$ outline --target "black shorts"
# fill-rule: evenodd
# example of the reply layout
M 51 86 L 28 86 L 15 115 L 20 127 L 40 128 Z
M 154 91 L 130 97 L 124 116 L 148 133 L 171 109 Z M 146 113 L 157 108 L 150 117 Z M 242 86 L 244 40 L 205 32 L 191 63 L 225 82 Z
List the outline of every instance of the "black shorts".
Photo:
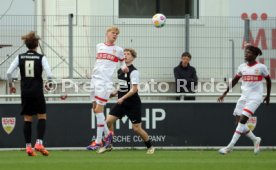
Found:
M 141 104 L 140 104 L 133 106 L 129 106 L 122 104 L 115 104 L 117 105 L 113 106 L 109 114 L 119 118 L 120 119 L 126 115 L 130 120 L 133 123 L 131 124 L 136 124 L 141 123 Z
M 46 112 L 46 105 L 44 96 L 34 96 L 32 97 L 21 97 L 22 103 L 21 101 L 22 108 L 21 115 L 31 115 L 29 116 L 40 114 L 45 114 Z

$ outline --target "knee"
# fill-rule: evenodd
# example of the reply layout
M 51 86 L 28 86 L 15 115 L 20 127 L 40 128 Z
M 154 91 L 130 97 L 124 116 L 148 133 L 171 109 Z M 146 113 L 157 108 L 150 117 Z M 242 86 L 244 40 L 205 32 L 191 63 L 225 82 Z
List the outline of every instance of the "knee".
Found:
M 24 121 L 27 122 L 32 122 L 32 116 L 25 115 L 24 117 Z
M 247 117 L 243 115 L 240 117 L 240 121 L 238 121 L 242 124 L 246 124 L 248 120 L 248 117 Z
M 133 127 L 132 127 L 134 132 L 136 133 L 140 131 L 141 130 L 141 126 L 137 125 L 133 125 Z
M 46 120 L 47 118 L 46 114 L 38 114 L 38 119 L 42 119 Z
M 103 109 L 101 107 L 97 107 L 93 109 L 94 113 L 99 113 L 103 112 Z

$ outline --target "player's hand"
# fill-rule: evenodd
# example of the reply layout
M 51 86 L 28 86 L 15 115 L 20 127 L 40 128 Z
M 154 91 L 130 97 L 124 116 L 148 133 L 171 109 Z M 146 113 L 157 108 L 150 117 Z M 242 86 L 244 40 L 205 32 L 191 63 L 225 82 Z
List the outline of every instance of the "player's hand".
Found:
M 11 88 L 10 86 L 10 93 L 13 94 L 11 93 L 16 93 L 16 89 L 13 85 Z
M 219 97 L 217 101 L 220 103 L 224 102 L 224 97 L 227 95 L 225 93 Z
M 110 98 L 114 97 L 118 94 L 113 92 L 110 94 Z
M 270 96 L 266 96 L 263 101 L 264 104 L 265 102 L 267 106 L 270 102 Z
M 124 102 L 124 98 L 119 98 L 121 99 L 118 99 L 117 103 L 120 104 L 122 104 Z
M 126 66 L 120 69 L 125 73 L 128 73 L 129 71 L 128 67 Z

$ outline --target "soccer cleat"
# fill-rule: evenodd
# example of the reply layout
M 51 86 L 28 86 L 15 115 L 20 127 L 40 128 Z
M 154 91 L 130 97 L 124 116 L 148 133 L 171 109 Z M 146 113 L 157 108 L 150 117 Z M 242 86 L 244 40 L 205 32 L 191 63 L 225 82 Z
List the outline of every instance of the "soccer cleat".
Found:
M 108 135 L 104 140 L 105 142 L 105 146 L 106 148 L 110 148 L 110 144 L 111 146 L 112 148 L 112 145 L 111 145 L 113 140 L 113 135 L 114 135 L 112 131 L 110 131 Z
M 260 144 L 262 139 L 260 137 L 256 137 L 256 141 L 254 141 L 254 153 L 257 154 L 260 152 Z
M 154 154 L 155 152 L 155 148 L 154 147 L 150 147 L 150 149 L 149 147 L 146 153 L 147 154 Z
M 49 155 L 49 153 L 42 144 L 37 144 L 39 143 L 35 144 L 35 147 L 34 147 L 36 151 L 39 151 L 42 155 L 47 156 Z
M 36 156 L 36 152 L 33 150 L 31 146 L 27 146 L 26 148 L 26 152 L 28 155 L 29 156 Z
M 218 151 L 219 153 L 224 155 L 227 154 L 232 151 L 232 148 L 228 147 L 223 147 L 225 148 L 222 148 Z
M 90 145 L 85 148 L 88 150 L 96 150 L 103 146 L 103 143 L 102 142 L 98 144 L 94 141 L 92 141 Z
M 112 144 L 108 145 L 107 147 L 105 146 L 98 149 L 97 153 L 101 154 L 102 153 L 109 151 L 112 151 L 113 147 Z

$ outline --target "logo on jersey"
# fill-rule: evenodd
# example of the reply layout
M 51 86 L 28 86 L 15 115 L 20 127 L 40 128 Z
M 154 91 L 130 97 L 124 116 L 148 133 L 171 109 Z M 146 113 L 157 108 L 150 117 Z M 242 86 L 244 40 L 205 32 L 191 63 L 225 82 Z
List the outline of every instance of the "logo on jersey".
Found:
M 14 117 L 3 117 L 2 120 L 2 126 L 5 131 L 7 134 L 11 134 L 14 129 L 16 122 L 16 118 Z
M 257 117 L 253 117 L 253 116 L 249 118 L 247 124 L 248 128 L 252 131 L 254 130 L 257 124 Z

